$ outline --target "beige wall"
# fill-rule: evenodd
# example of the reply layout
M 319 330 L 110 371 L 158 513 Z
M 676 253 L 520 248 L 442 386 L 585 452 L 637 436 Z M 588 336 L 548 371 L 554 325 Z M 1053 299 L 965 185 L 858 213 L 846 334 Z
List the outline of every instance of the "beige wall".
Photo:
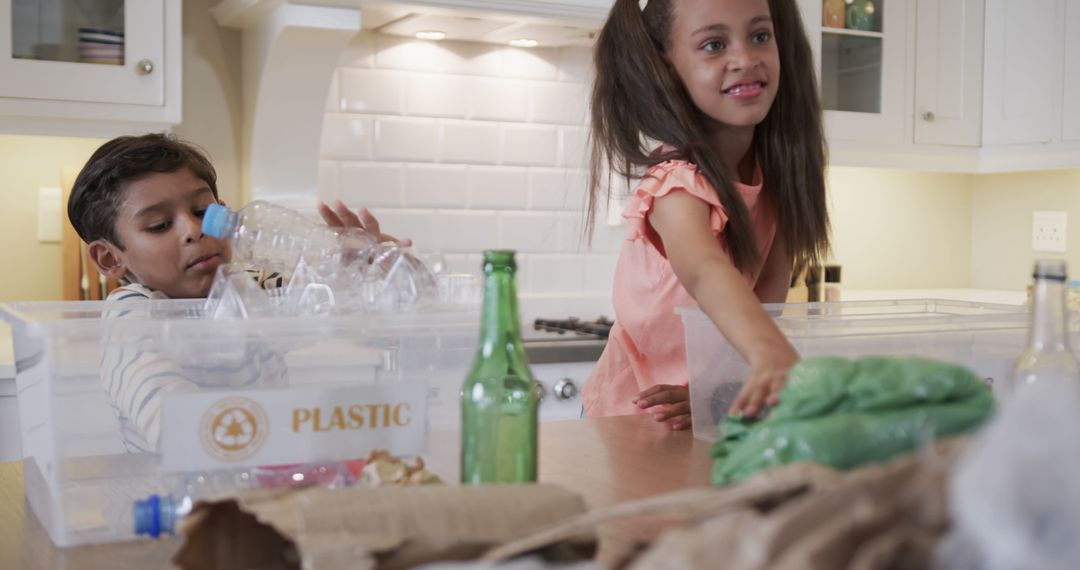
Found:
M 60 243 L 41 243 L 37 241 L 38 189 L 42 187 L 60 187 L 60 169 L 69 166 L 80 167 L 103 141 L 91 139 L 0 135 L 0 194 L 3 200 L 0 209 L 0 241 L 3 245 L 8 269 L 6 278 L 0 281 L 0 301 L 60 299 L 61 293 L 60 262 Z
M 974 179 L 972 236 L 974 245 L 971 258 L 972 272 L 972 286 L 980 288 L 1007 289 L 1020 290 L 1029 284 L 1033 261 L 1039 257 L 1067 259 L 1073 277 L 1080 276 L 1080 170 L 1056 171 L 979 176 Z M 1032 213 L 1039 210 L 1064 211 L 1068 214 L 1066 254 L 1034 253 L 1031 248 Z
M 853 289 L 950 288 L 970 286 L 972 239 L 971 229 L 972 176 L 963 174 L 924 173 L 899 170 L 835 167 L 828 172 L 830 212 L 833 232 L 834 260 L 843 266 L 843 287 Z
M 58 243 L 43 244 L 37 241 L 38 187 L 59 185 L 59 169 L 70 166 L 80 167 L 104 140 L 51 137 L 37 137 L 0 134 L 0 205 L 0 239 L 12 268 L 7 278 L 0 283 L 0 301 L 60 299 L 61 293 L 60 270 L 60 247 Z M 183 77 L 183 123 L 174 128 L 175 135 L 200 145 L 210 156 L 218 172 L 220 194 L 229 204 L 241 203 L 240 96 L 240 33 L 236 30 L 219 28 L 208 11 L 218 0 L 186 0 L 184 4 Z

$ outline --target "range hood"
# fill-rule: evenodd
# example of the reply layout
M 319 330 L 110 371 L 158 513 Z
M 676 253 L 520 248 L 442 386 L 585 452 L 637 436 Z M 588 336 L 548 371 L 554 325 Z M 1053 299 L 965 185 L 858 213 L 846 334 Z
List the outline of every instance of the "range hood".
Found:
M 613 0 L 425 0 L 413 2 L 386 2 L 375 0 L 225 0 L 212 9 L 220 25 L 242 29 L 243 154 L 243 191 L 248 198 L 268 199 L 315 195 L 318 181 L 319 148 L 327 95 L 340 55 L 353 36 L 363 30 L 410 36 L 423 29 L 439 29 L 450 39 L 504 44 L 512 39 L 529 38 L 545 46 L 589 45 L 610 9 Z

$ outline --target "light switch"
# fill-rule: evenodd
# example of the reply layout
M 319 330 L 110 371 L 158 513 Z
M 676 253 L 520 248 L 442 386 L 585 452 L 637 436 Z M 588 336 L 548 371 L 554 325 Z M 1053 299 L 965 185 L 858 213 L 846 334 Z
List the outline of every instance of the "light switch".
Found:
M 40 243 L 59 243 L 61 239 L 61 193 L 59 187 L 41 187 L 38 192 L 38 207 L 37 238 Z

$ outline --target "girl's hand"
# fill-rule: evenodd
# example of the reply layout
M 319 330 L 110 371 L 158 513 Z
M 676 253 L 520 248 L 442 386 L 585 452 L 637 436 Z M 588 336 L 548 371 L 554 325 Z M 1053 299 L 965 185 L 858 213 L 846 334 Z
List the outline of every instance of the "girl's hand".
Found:
M 656 385 L 641 392 L 633 399 L 633 403 L 643 410 L 654 408 L 651 413 L 654 420 L 659 423 L 667 422 L 672 430 L 685 430 L 691 426 L 690 416 L 691 412 L 688 387 L 679 385 Z
M 367 208 L 359 208 L 355 214 L 341 200 L 335 200 L 332 206 L 319 202 L 318 210 L 325 223 L 331 227 L 358 228 L 364 230 L 373 235 L 381 242 L 391 241 L 408 248 L 412 243 L 410 239 L 399 240 L 390 235 L 381 233 L 379 222 Z
M 731 406 L 728 413 L 734 415 L 739 414 L 749 418 L 754 418 L 767 406 L 775 406 L 779 401 L 779 394 L 786 384 L 788 371 L 798 360 L 798 356 L 793 350 L 791 354 L 774 356 L 752 367 L 750 376 Z

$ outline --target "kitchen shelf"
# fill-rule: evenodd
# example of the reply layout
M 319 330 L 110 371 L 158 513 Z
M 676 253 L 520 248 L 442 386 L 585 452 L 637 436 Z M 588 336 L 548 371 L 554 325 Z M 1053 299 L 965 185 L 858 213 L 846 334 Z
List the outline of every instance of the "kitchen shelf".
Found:
M 845 36 L 869 38 L 882 39 L 884 38 L 884 32 L 865 31 L 842 28 L 823 27 L 821 31 L 825 34 L 841 36 Z

